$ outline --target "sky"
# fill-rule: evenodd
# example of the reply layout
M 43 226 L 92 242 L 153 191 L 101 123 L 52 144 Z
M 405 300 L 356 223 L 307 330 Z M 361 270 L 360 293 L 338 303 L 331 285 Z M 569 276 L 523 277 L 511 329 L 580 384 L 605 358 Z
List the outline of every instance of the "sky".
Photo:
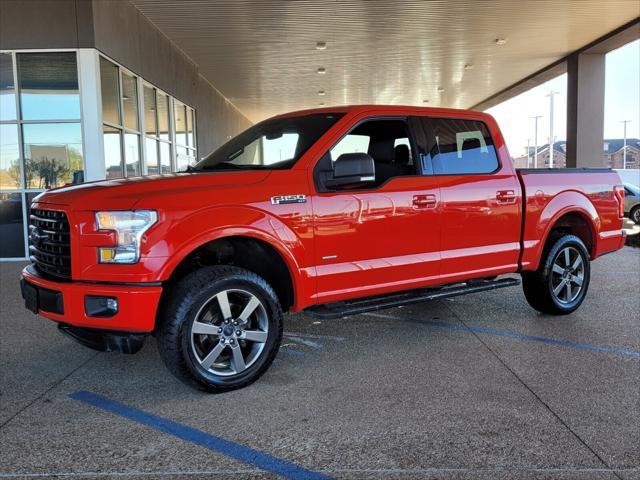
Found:
M 567 74 L 564 74 L 491 108 L 486 111 L 496 118 L 506 139 L 507 145 L 512 156 L 517 157 L 525 154 L 528 140 L 534 147 L 534 116 L 542 116 L 538 120 L 538 145 L 547 144 L 550 136 L 549 116 L 550 104 L 548 95 L 551 90 L 559 92 L 554 97 L 554 136 L 556 141 L 566 139 Z M 632 120 L 627 125 L 627 138 L 640 138 L 640 39 L 606 54 L 604 138 L 623 138 L 623 127 L 622 120 Z

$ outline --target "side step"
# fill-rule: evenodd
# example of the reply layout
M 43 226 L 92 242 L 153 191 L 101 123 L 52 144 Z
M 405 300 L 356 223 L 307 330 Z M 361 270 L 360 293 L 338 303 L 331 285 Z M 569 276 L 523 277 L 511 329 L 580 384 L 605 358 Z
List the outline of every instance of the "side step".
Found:
M 461 284 L 457 284 L 440 288 L 424 288 L 365 298 L 314 306 L 303 311 L 307 314 L 320 319 L 332 319 L 405 305 L 432 300 L 447 298 L 501 288 L 516 286 L 520 284 L 520 280 L 513 278 L 506 278 L 494 280 L 476 280 Z

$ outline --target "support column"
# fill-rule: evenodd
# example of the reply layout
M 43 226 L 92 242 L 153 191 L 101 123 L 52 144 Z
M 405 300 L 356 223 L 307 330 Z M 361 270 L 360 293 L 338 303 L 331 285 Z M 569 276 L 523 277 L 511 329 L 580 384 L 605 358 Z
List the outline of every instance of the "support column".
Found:
M 79 80 L 82 115 L 82 126 L 85 181 L 101 180 L 105 178 L 105 169 L 102 127 L 102 110 L 100 86 L 99 56 L 97 50 L 90 48 L 80 48 L 78 52 Z
M 605 53 L 572 54 L 567 61 L 568 80 L 567 85 L 567 150 L 566 167 L 605 167 L 603 157 L 604 117 Z

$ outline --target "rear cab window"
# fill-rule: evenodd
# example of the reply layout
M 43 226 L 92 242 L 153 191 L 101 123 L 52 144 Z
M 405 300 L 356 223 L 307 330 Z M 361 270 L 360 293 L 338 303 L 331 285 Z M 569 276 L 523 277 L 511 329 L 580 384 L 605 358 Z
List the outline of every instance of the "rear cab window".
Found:
M 489 174 L 496 172 L 500 167 L 493 140 L 485 123 L 481 121 L 450 118 L 437 118 L 419 117 L 418 122 L 423 129 L 422 142 L 420 147 L 423 174 L 444 175 Z

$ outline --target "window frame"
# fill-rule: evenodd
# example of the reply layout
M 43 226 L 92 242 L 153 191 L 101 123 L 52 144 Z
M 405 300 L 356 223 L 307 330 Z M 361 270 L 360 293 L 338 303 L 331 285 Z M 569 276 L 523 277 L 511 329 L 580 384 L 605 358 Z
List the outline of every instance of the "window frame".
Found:
M 24 257 L 0 257 L 0 262 L 11 261 L 24 261 L 29 259 L 29 243 L 28 230 L 30 205 L 27 205 L 27 195 L 32 194 L 39 194 L 45 190 L 34 188 L 27 188 L 25 174 L 25 159 L 23 125 L 36 124 L 51 124 L 74 123 L 79 124 L 82 143 L 82 168 L 86 173 L 87 167 L 85 136 L 84 109 L 82 94 L 81 69 L 79 49 L 73 48 L 36 49 L 0 49 L 0 54 L 11 54 L 12 64 L 13 91 L 17 118 L 9 120 L 0 119 L 0 124 L 7 125 L 16 125 L 17 131 L 19 160 L 20 164 L 20 182 L 16 189 L 0 189 L 1 194 L 19 194 L 22 202 Z M 17 55 L 35 53 L 64 53 L 62 52 L 74 53 L 76 60 L 76 69 L 78 85 L 78 92 L 80 107 L 80 119 L 57 119 L 23 120 L 20 98 L 21 90 L 19 82 Z
M 361 118 L 355 123 L 342 135 L 334 142 L 326 148 L 324 152 L 318 159 L 313 167 L 313 184 L 315 189 L 315 193 L 320 195 L 324 194 L 329 195 L 342 193 L 351 194 L 354 192 L 373 192 L 381 189 L 389 182 L 399 178 L 411 178 L 423 176 L 422 171 L 422 162 L 414 161 L 415 172 L 411 175 L 402 175 L 391 177 L 376 187 L 344 190 L 338 189 L 328 189 L 323 185 L 319 175 L 323 160 L 328 154 L 331 163 L 330 151 L 336 147 L 341 141 L 362 124 L 374 121 L 401 121 L 405 123 L 413 159 L 417 158 L 415 153 L 419 153 L 414 131 L 410 121 L 411 115 L 382 115 L 380 116 L 372 116 Z
M 439 145 L 436 139 L 435 130 L 431 122 L 434 121 L 454 121 L 458 120 L 465 121 L 477 122 L 483 125 L 486 129 L 494 149 L 497 165 L 496 169 L 490 172 L 449 173 L 434 173 L 422 173 L 426 176 L 452 177 L 467 176 L 487 176 L 494 175 L 502 171 L 503 167 L 502 161 L 496 147 L 496 144 L 490 128 L 484 120 L 476 118 L 457 117 L 425 116 L 416 115 L 412 116 L 418 120 L 428 143 L 432 142 L 438 146 L 438 153 L 440 153 Z M 425 152 L 419 151 L 419 161 L 420 167 L 424 172 L 422 155 L 429 152 Z
M 123 176 L 118 178 L 132 178 L 148 176 L 148 165 L 146 147 L 146 138 L 153 139 L 157 142 L 169 143 L 170 172 L 163 175 L 170 175 L 178 172 L 177 167 L 177 148 L 184 148 L 193 153 L 195 159 L 198 160 L 197 116 L 197 109 L 175 97 L 103 53 L 98 51 L 98 62 L 103 58 L 118 68 L 119 105 L 122 125 L 118 125 L 105 121 L 100 110 L 100 124 L 101 128 L 105 125 L 120 130 L 121 139 L 120 143 L 121 155 L 121 165 Z M 155 136 L 146 135 L 146 125 L 144 95 L 144 86 L 152 87 L 156 93 L 156 108 L 159 93 L 166 96 L 168 100 L 169 128 L 169 140 L 161 139 L 159 135 L 159 122 L 157 109 L 155 115 L 158 128 Z M 124 125 L 124 113 L 122 95 L 122 72 L 135 77 L 136 81 L 138 108 L 138 130 L 126 129 Z M 177 145 L 175 118 L 175 110 L 176 102 L 180 103 L 184 108 L 192 113 L 193 131 L 193 145 Z M 125 133 L 132 133 L 138 135 L 140 171 L 140 175 L 126 176 L 125 140 Z M 102 77 L 98 75 L 97 91 L 100 96 L 99 102 L 102 107 L 101 86 Z M 158 167 L 160 167 L 160 153 L 156 143 L 156 149 L 158 153 Z M 106 166 L 105 164 L 104 175 L 106 179 Z M 159 168 L 158 175 L 162 175 Z

